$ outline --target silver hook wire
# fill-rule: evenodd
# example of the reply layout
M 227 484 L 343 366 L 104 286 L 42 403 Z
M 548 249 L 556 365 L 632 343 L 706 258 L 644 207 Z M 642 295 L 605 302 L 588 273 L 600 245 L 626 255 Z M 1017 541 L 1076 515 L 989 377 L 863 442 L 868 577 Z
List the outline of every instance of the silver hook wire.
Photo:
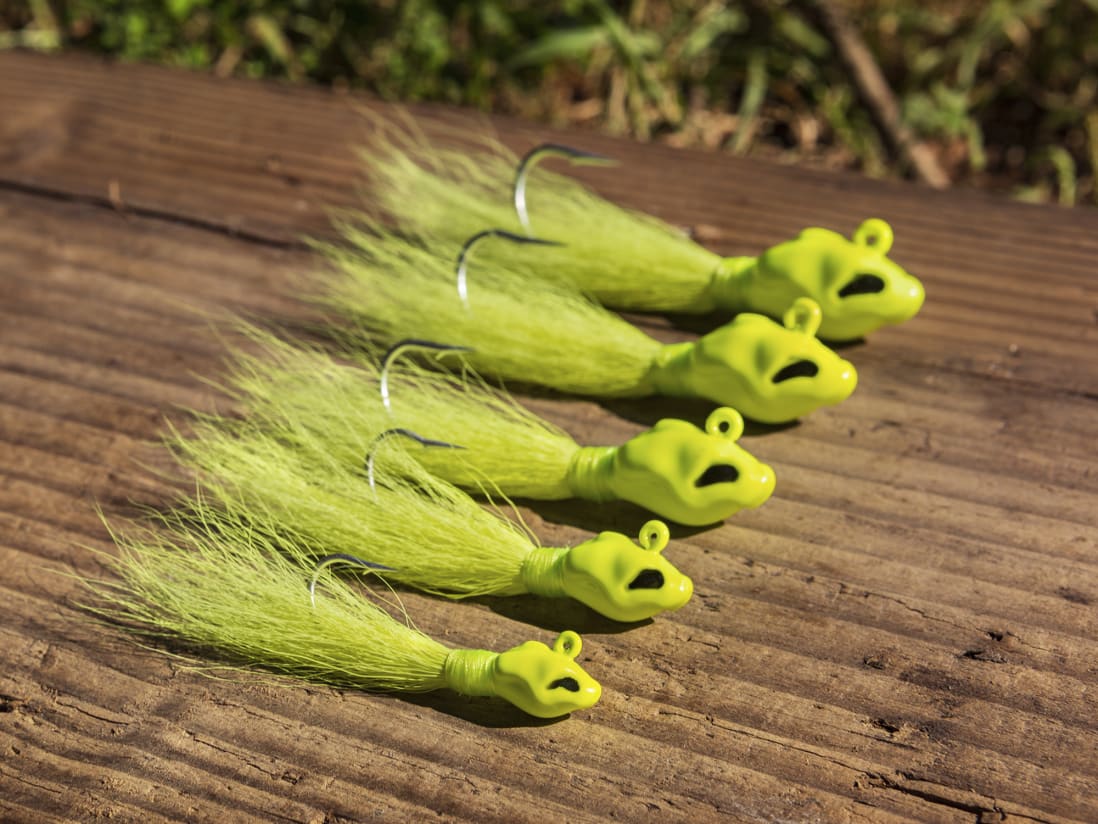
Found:
M 526 185 L 528 173 L 543 159 L 549 157 L 558 157 L 566 159 L 573 165 L 613 165 L 617 163 L 615 159 L 602 155 L 577 149 L 562 144 L 546 143 L 532 148 L 520 161 L 517 167 L 513 187 L 513 202 L 517 217 L 527 235 L 532 235 L 526 202 Z
M 435 350 L 440 352 L 453 351 L 473 351 L 472 347 L 444 344 L 421 339 L 409 339 L 399 341 L 388 349 L 383 356 L 380 372 L 380 384 L 379 388 L 384 407 L 387 411 L 391 412 L 391 403 L 388 382 L 388 371 L 392 361 L 406 350 L 414 348 Z
M 367 561 L 352 555 L 344 553 L 336 553 L 325 556 L 318 560 L 308 587 L 312 607 L 316 609 L 315 596 L 315 589 L 321 572 L 326 568 L 338 563 L 344 563 L 362 566 L 370 570 L 391 571 L 396 571 L 395 568 Z
M 467 268 L 468 260 L 472 250 L 481 240 L 491 237 L 498 237 L 515 243 L 550 246 L 560 246 L 564 244 L 556 241 L 520 235 L 498 228 L 494 228 L 479 232 L 471 237 L 464 243 L 457 259 L 456 270 L 457 291 L 462 302 L 466 309 L 469 309 L 467 282 Z
M 384 431 L 375 437 L 368 450 L 365 464 L 370 488 L 374 493 L 376 499 L 376 487 L 374 465 L 377 450 L 384 441 L 393 436 L 401 436 L 413 440 L 426 447 L 434 447 L 454 449 L 462 449 L 466 447 L 439 440 L 434 440 L 426 438 L 406 428 L 393 428 Z

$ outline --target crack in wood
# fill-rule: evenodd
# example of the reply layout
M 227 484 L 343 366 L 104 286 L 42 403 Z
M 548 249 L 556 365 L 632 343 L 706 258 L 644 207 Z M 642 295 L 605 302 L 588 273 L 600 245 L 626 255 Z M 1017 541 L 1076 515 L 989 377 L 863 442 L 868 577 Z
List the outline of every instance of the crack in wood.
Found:
M 213 233 L 279 250 L 308 251 L 310 247 L 302 241 L 285 239 L 207 219 L 166 210 L 125 203 L 120 209 L 117 203 L 109 194 L 101 196 L 79 193 L 56 188 L 9 179 L 0 178 L 0 189 L 61 202 L 89 205 L 122 215 L 131 214 L 138 217 L 166 222 L 185 227 Z
M 13 779 L 27 785 L 56 794 L 63 794 L 63 790 L 54 788 L 29 780 L 18 775 L 0 770 L 0 777 L 4 777 Z
M 75 710 L 80 713 L 91 718 L 113 725 L 127 726 L 132 722 L 113 719 L 98 715 L 73 704 L 57 701 L 57 706 L 65 707 Z
M 976 816 L 976 824 L 986 824 L 985 814 L 995 815 L 999 821 L 1006 820 L 1008 816 L 1022 818 L 1042 824 L 1053 824 L 1050 820 L 1033 816 L 1013 810 L 1007 810 L 991 797 L 984 803 L 967 802 L 928 788 L 913 786 L 903 782 L 916 782 L 946 789 L 950 788 L 929 781 L 904 771 L 896 771 L 900 780 L 878 773 L 868 773 L 867 777 L 873 786 L 915 797 L 936 805 L 963 812 L 971 813 Z

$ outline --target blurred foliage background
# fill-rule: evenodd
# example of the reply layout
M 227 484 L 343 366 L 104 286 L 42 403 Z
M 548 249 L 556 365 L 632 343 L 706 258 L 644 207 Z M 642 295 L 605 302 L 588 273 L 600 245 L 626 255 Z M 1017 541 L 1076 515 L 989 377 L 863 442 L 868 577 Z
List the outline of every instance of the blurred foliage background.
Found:
M 349 3 L 330 0 L 0 0 L 0 48 L 78 49 L 214 72 L 222 76 L 272 77 L 367 89 L 387 99 L 443 101 L 570 126 L 582 126 L 653 140 L 833 167 L 856 168 L 875 176 L 913 175 L 915 170 L 858 81 L 860 69 L 847 62 L 826 14 L 832 11 L 848 21 L 898 105 L 900 128 L 922 144 L 949 181 L 991 187 L 1025 199 L 1098 204 L 1094 176 L 1098 158 L 1098 0 L 665 0 L 416 0 Z

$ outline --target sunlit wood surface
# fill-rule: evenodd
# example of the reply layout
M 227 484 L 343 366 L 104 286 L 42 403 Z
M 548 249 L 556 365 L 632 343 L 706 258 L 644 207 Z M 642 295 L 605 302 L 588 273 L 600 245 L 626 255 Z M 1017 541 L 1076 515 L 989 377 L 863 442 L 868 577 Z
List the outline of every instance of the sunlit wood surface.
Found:
M 897 233 L 892 256 L 925 281 L 929 298 L 919 317 L 843 351 L 861 372 L 854 398 L 784 431 L 749 434 L 744 445 L 777 468 L 779 488 L 770 503 L 709 531 L 675 531 L 669 557 L 696 580 L 697 596 L 685 609 L 638 627 L 616 627 L 574 604 L 510 599 L 455 606 L 410 594 L 408 605 L 421 628 L 450 644 L 499 648 L 573 627 L 585 636 L 582 664 L 605 685 L 597 708 L 553 724 L 534 724 L 499 702 L 440 694 L 416 699 L 208 678 L 74 610 L 77 585 L 62 573 L 103 574 L 94 552 L 113 551 L 95 506 L 112 516 L 168 494 L 148 469 L 166 418 L 220 402 L 202 378 L 219 374 L 224 352 L 212 321 L 227 309 L 292 320 L 305 311 L 293 295 L 292 276 L 314 264 L 301 239 L 328 232 L 326 210 L 355 203 L 365 111 L 394 113 L 363 98 L 78 59 L 0 53 L 0 819 L 154 821 L 658 821 L 1098 821 L 1098 356 L 1098 212 L 1018 205 L 967 192 L 949 193 L 534 127 L 442 107 L 412 110 L 430 133 L 490 129 L 519 152 L 548 137 L 615 156 L 622 167 L 582 173 L 608 196 L 693 228 L 718 252 L 752 254 L 814 223 L 849 233 L 867 216 L 886 217 Z M 701 418 L 705 408 L 664 402 L 617 405 L 540 400 L 536 407 L 588 443 L 616 443 L 664 414 Z M 545 543 L 573 541 L 600 527 L 636 531 L 645 515 L 631 506 L 551 505 L 529 516 Z M 651 319 L 655 335 L 685 335 Z

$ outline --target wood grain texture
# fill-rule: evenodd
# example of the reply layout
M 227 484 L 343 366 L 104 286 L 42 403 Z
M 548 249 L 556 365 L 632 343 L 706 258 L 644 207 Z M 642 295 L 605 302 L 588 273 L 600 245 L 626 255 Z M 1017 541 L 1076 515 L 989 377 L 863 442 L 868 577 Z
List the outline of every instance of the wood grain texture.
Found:
M 1088 821 L 1098 819 L 1098 499 L 1097 216 L 1000 202 L 969 192 L 944 193 L 574 133 L 564 139 L 621 158 L 625 172 L 586 171 L 585 177 L 608 195 L 693 227 L 718 251 L 750 253 L 813 223 L 848 232 L 870 214 L 886 217 L 897 231 L 893 255 L 927 283 L 928 303 L 917 319 L 844 350 L 862 376 L 852 400 L 781 431 L 753 431 L 744 443 L 779 472 L 775 498 L 715 530 L 675 532 L 671 558 L 697 582 L 689 607 L 639 627 L 618 628 L 574 604 L 510 598 L 456 606 L 409 594 L 408 605 L 422 628 L 450 644 L 508 645 L 571 627 L 585 634 L 583 665 L 605 685 L 596 709 L 554 724 L 534 723 L 497 702 L 439 694 L 413 699 L 207 678 L 80 616 L 71 573 L 100 574 L 95 552 L 112 550 L 94 506 L 113 514 L 167 494 L 141 464 L 163 460 L 153 442 L 180 406 L 212 409 L 221 401 L 200 377 L 218 374 L 224 352 L 211 324 L 228 309 L 281 319 L 302 318 L 291 279 L 313 263 L 300 238 L 327 232 L 325 209 L 356 202 L 354 144 L 367 130 L 360 109 L 393 114 L 379 103 L 309 90 L 217 80 L 159 69 L 0 53 L 0 805 L 1 820 L 373 821 L 474 820 Z M 616 443 L 662 415 L 704 418 L 705 406 L 661 401 L 610 404 L 540 399 L 529 403 L 586 442 Z M 645 516 L 633 506 L 539 505 L 529 519 L 546 542 L 573 541 L 598 528 L 634 532 Z M 431 134 L 490 128 L 518 151 L 553 132 L 443 108 L 421 107 L 414 112 Z M 659 319 L 637 318 L 658 337 L 682 337 Z

